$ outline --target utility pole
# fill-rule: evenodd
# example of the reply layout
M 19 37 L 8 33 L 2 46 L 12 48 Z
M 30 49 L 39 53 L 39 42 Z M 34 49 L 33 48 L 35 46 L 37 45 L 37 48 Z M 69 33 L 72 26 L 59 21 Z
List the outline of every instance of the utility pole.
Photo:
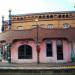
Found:
M 39 42 L 38 43 L 39 39 L 38 30 L 38 26 L 39 28 L 37 21 L 38 23 L 38 19 L 37 18 L 35 19 L 36 25 L 36 42 L 37 54 L 37 64 L 41 63 L 40 62 L 39 59 L 39 55 L 40 51 Z

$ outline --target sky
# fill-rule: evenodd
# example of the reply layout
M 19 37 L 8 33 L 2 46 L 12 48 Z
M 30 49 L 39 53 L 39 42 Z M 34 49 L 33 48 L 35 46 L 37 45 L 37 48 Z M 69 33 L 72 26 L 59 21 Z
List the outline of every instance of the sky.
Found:
M 10 8 L 12 11 L 12 15 L 18 14 L 22 14 L 35 13 L 46 12 L 50 12 L 63 11 L 75 11 L 74 4 L 75 6 L 75 0 L 0 0 L 0 32 L 1 30 L 1 17 L 4 16 L 6 21 L 7 19 L 8 21 L 8 12 Z

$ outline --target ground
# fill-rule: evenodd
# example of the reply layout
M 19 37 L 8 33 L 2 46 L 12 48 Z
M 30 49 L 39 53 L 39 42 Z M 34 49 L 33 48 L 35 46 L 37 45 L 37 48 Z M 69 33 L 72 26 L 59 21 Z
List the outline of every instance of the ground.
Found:
M 59 63 L 55 63 L 41 64 L 42 63 L 38 64 L 32 64 L 34 63 L 30 64 L 18 64 L 14 63 L 16 64 L 12 63 L 7 64 L 9 63 L 5 64 L 6 63 L 0 63 L 0 75 L 68 75 L 66 74 L 71 75 L 75 75 L 75 62 L 72 63 L 65 63 L 59 64 L 61 63 L 57 64 Z

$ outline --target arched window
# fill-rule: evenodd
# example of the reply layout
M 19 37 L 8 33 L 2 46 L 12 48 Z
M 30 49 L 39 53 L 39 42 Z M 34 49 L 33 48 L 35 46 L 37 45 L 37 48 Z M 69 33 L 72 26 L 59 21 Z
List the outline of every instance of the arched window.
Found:
M 43 18 L 41 17 L 43 16 L 39 16 L 39 19 Z
M 64 28 L 70 28 L 71 26 L 67 23 L 65 23 L 64 26 Z
M 53 18 L 53 15 L 50 15 L 50 18 Z
M 70 15 L 66 14 L 66 18 L 70 17 L 68 16 Z
M 44 20 L 45 16 L 45 15 L 42 16 Z
M 62 15 L 62 18 L 65 18 L 65 15 Z
M 32 47 L 28 45 L 21 45 L 18 49 L 18 59 L 31 59 L 32 57 Z
M 60 18 L 63 16 L 59 15 L 57 16 Z
M 18 18 L 17 16 L 17 20 L 20 20 L 19 16 Z
M 49 15 L 47 15 L 47 19 L 49 19 Z
M 21 17 L 20 20 L 23 20 L 23 17 Z

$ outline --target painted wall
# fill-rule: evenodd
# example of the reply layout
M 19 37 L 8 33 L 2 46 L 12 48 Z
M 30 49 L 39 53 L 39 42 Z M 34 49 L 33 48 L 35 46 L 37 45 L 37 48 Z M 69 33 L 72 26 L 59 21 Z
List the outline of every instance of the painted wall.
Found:
M 75 20 L 49 20 L 47 21 L 38 21 L 38 25 L 41 27 L 46 28 L 48 28 L 48 24 L 53 24 L 54 28 L 64 28 L 64 25 L 62 24 L 68 23 L 68 24 L 72 26 L 70 27 L 75 27 L 74 23 L 75 25 Z M 33 28 L 32 25 L 36 25 L 36 22 L 35 21 L 29 22 L 19 22 L 19 21 L 16 23 L 12 23 L 12 25 L 11 29 L 14 30 L 18 30 L 18 26 L 22 26 L 24 29 L 29 29 Z
M 52 46 L 53 50 L 53 56 L 51 57 L 47 57 L 46 54 L 46 47 L 45 42 L 42 42 L 40 48 L 41 46 L 40 57 L 40 62 L 43 63 L 52 63 L 55 62 L 53 63 L 58 62 L 56 63 L 63 62 L 69 62 L 70 60 L 70 50 L 69 45 L 67 41 L 63 41 L 63 60 L 57 60 L 57 55 L 56 44 L 56 40 L 52 40 L 53 48 Z
M 17 42 L 12 45 L 11 50 L 11 62 L 14 63 L 12 62 L 19 63 L 32 63 L 30 62 L 36 63 L 37 61 L 37 55 L 35 43 L 32 41 L 28 42 L 22 41 L 18 42 Z M 32 48 L 32 59 L 18 59 L 18 47 L 22 45 L 25 45 L 23 44 L 30 45 Z
M 36 46 L 34 42 L 35 41 L 24 42 L 26 41 L 19 41 L 21 42 L 17 42 L 12 45 L 11 50 L 11 62 L 20 63 L 36 63 L 37 61 L 37 53 Z M 46 46 L 45 41 L 41 42 L 40 45 L 40 52 L 39 56 L 40 60 L 40 63 L 53 63 L 58 62 L 56 63 L 63 62 L 70 62 L 71 60 L 71 56 L 70 58 L 71 54 L 71 46 L 69 42 L 64 40 L 63 41 L 63 60 L 57 60 L 57 55 L 56 44 L 56 40 L 52 40 L 52 42 L 53 46 L 52 44 L 53 52 L 53 56 L 51 57 L 47 57 L 46 54 Z M 18 59 L 18 48 L 20 45 L 24 45 L 22 44 L 30 45 L 32 48 L 32 59 Z M 74 48 L 74 52 L 75 50 L 75 42 L 73 46 Z

